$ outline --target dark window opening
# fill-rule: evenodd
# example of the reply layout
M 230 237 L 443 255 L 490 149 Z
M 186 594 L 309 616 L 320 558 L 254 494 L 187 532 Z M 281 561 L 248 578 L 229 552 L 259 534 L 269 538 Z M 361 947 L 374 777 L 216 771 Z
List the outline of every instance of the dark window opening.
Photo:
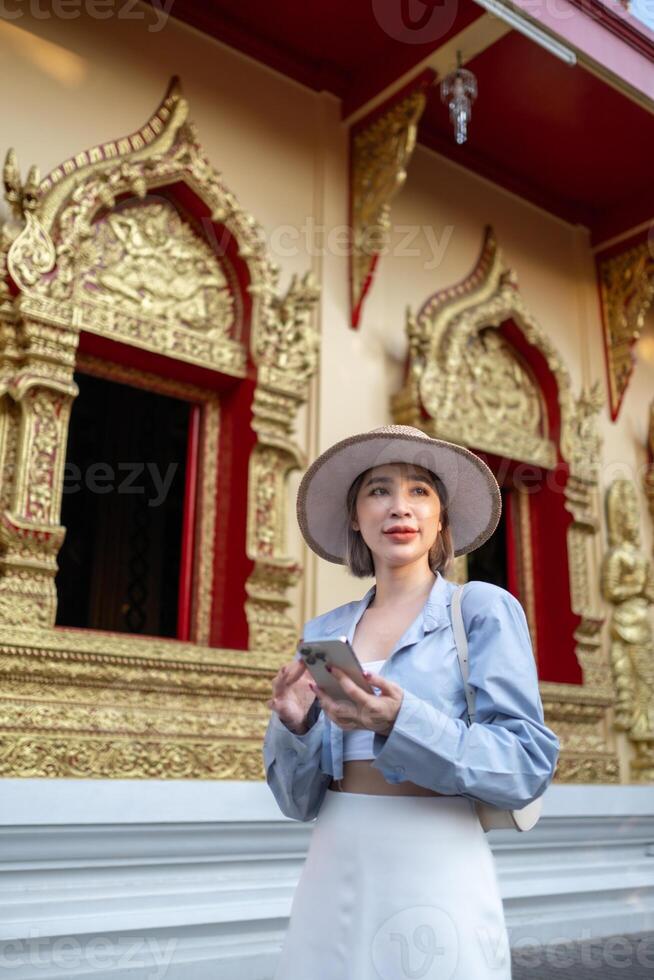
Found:
M 79 395 L 73 403 L 68 440 L 61 520 L 67 533 L 58 558 L 59 570 L 56 579 L 58 598 L 57 625 L 169 637 L 177 636 L 178 599 L 186 472 L 186 455 L 190 405 L 184 401 L 76 372 Z
M 507 512 L 510 502 L 510 491 L 502 488 L 502 512 L 498 526 L 492 536 L 481 546 L 468 555 L 467 562 L 467 579 L 487 582 L 508 589 L 507 532 Z

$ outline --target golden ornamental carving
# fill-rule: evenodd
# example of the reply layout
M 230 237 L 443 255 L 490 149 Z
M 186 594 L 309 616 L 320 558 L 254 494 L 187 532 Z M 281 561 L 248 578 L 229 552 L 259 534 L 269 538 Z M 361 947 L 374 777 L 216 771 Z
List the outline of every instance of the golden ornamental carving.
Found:
M 306 467 L 306 460 L 292 438 L 292 428 L 299 406 L 307 398 L 309 381 L 317 369 L 319 335 L 311 320 L 318 295 L 318 288 L 309 273 L 301 281 L 294 277 L 285 295 L 272 305 L 269 316 L 263 322 L 253 341 L 253 356 L 258 369 L 258 383 L 254 394 L 252 426 L 259 438 L 250 458 L 248 488 L 247 554 L 255 563 L 246 586 L 248 597 L 246 604 L 251 650 L 292 650 L 296 636 L 296 628 L 286 613 L 289 603 L 286 593 L 299 579 L 303 567 L 285 554 L 288 477 L 292 472 Z
M 607 516 L 609 547 L 604 559 L 602 583 L 604 596 L 612 606 L 610 626 L 610 654 L 616 692 L 615 727 L 626 732 L 634 742 L 650 743 L 639 747 L 646 758 L 654 746 L 654 641 L 651 606 L 654 601 L 654 576 L 651 562 L 641 551 L 638 501 L 635 486 L 630 479 L 615 479 L 607 490 Z M 634 766 L 635 774 L 638 779 L 638 766 Z
M 34 167 L 22 183 L 14 152 L 8 154 L 3 176 L 11 215 L 0 228 L 0 616 L 1 627 L 0 770 L 3 775 L 153 778 L 262 778 L 261 742 L 269 713 L 264 707 L 273 673 L 292 650 L 297 629 L 288 614 L 288 593 L 301 575 L 301 566 L 284 553 L 289 473 L 307 464 L 295 441 L 294 422 L 316 368 L 319 337 L 312 320 L 319 289 L 310 275 L 293 278 L 287 290 L 278 292 L 279 271 L 268 256 L 261 227 L 240 206 L 202 150 L 178 82 L 174 80 L 153 117 L 134 134 L 75 155 L 41 180 Z M 77 389 L 72 377 L 75 369 L 193 401 L 201 406 L 201 456 L 193 594 L 192 643 L 57 628 L 54 578 L 65 529 L 59 525 L 68 418 Z M 246 586 L 249 651 L 209 649 L 215 547 L 221 399 L 218 392 L 160 378 L 77 353 L 80 330 L 232 376 L 237 383 L 254 381 L 252 426 L 257 438 L 249 468 L 247 553 L 254 567 Z M 182 184 L 203 205 L 207 217 L 187 214 L 175 193 Z M 247 282 L 251 303 L 238 294 L 242 280 Z
M 562 430 L 561 440 L 563 456 L 569 461 L 571 471 L 578 479 L 585 479 L 592 483 L 597 482 L 602 441 L 598 426 L 598 416 L 605 403 L 603 388 L 600 381 L 596 381 L 593 385 L 584 387 L 575 401 L 567 423 Z
M 319 296 L 319 288 L 312 274 L 307 272 L 301 279 L 294 275 L 286 293 L 273 299 L 254 336 L 253 343 L 253 357 L 258 369 L 259 382 L 268 388 L 299 394 L 303 401 L 306 397 L 306 385 L 316 370 L 320 338 L 312 320 L 313 312 Z
M 261 322 L 275 322 L 277 307 L 285 301 L 274 294 L 278 271 L 267 255 L 262 229 L 240 206 L 203 153 L 193 124 L 187 121 L 188 106 L 175 79 L 152 118 L 136 133 L 77 155 L 44 178 L 32 192 L 30 211 L 54 244 L 56 256 L 55 268 L 32 283 L 23 298 L 23 307 L 33 317 L 107 335 L 138 346 L 243 378 L 248 352 L 232 325 L 229 280 L 234 277 L 214 227 L 215 221 L 238 245 L 238 256 L 246 263 L 254 296 L 253 335 Z M 183 214 L 163 216 L 163 207 L 154 223 L 150 195 L 165 196 L 165 188 L 182 182 L 205 202 L 209 215 L 202 223 L 203 236 L 193 235 Z M 153 244 L 147 234 L 157 236 L 156 220 L 175 223 L 175 235 L 162 259 L 172 273 L 166 282 L 152 260 Z M 119 262 L 131 249 L 130 280 L 126 285 L 114 263 Z M 171 317 L 161 316 L 165 306 L 180 313 L 187 329 L 173 326 Z M 174 272 L 187 262 L 193 270 L 184 284 Z M 137 264 L 152 283 L 152 289 L 144 291 Z M 12 199 L 19 196 L 15 176 L 10 182 Z M 17 169 L 13 155 L 10 172 Z M 26 255 L 24 261 L 34 261 L 34 255 Z
M 241 651 L 210 649 L 193 644 L 153 638 L 99 634 L 92 631 L 36 629 L 4 627 L 0 655 L 3 697 L 0 706 L 3 734 L 0 744 L 0 770 L 3 775 L 81 777 L 262 779 L 261 738 L 269 717 L 265 704 L 270 684 L 270 672 L 277 669 L 278 657 L 262 651 L 254 666 Z
M 53 242 L 32 212 L 27 212 L 25 219 L 25 226 L 13 241 L 9 249 L 7 259 L 7 268 L 13 280 L 19 288 L 26 289 L 38 282 L 41 277 L 52 270 L 55 264 L 55 250 Z
M 205 335 L 227 338 L 234 327 L 234 298 L 225 275 L 208 244 L 201 240 L 169 202 L 154 202 L 111 212 L 93 226 L 93 236 L 85 244 L 84 269 L 77 282 L 78 295 L 86 295 L 98 303 L 134 314 L 140 311 L 167 324 L 169 328 L 179 323 L 183 328 Z
M 0 622 L 16 625 L 49 625 L 54 622 L 56 611 L 55 575 L 57 568 L 56 557 L 66 532 L 59 524 L 66 436 L 71 403 L 78 390 L 72 379 L 67 383 L 30 372 L 27 365 L 23 365 L 8 389 L 8 395 L 0 404 L 0 418 L 5 452 L 10 448 L 11 455 L 5 455 L 2 471 L 7 481 L 2 496 L 6 506 L 0 517 Z M 13 401 L 20 412 L 11 407 Z
M 391 202 L 406 180 L 406 169 L 415 148 L 418 124 L 426 104 L 426 93 L 420 89 L 411 93 L 352 136 L 351 180 L 352 243 L 350 271 L 352 325 L 356 327 L 359 322 L 363 302 L 372 280 L 374 269 L 390 228 L 390 212 Z
M 0 776 L 9 777 L 19 774 L 24 777 L 174 779 L 207 778 L 258 780 L 263 779 L 260 740 L 242 739 L 221 742 L 216 740 L 203 742 L 175 739 L 104 738 L 54 737 L 39 733 L 34 735 L 0 738 Z
M 438 419 L 439 436 L 547 467 L 555 465 L 556 449 L 547 430 L 546 416 L 540 390 L 528 367 L 498 332 L 497 327 L 508 318 L 517 321 L 528 340 L 535 336 L 547 347 L 550 366 L 562 375 L 560 361 L 524 305 L 518 290 L 515 274 L 506 267 L 492 230 L 488 227 L 478 265 L 464 282 L 433 294 L 415 315 L 408 309 L 406 325 L 410 358 L 410 383 L 414 390 L 414 398 L 432 419 Z
M 645 317 L 654 296 L 654 256 L 649 242 L 644 242 L 616 255 L 598 261 L 598 270 L 610 399 L 611 418 L 616 419 L 633 370 L 634 361 L 633 348 L 642 331 Z
M 567 468 L 564 504 L 573 517 L 566 533 L 572 611 L 580 617 L 574 636 L 576 653 L 583 673 L 584 685 L 542 685 L 543 690 L 577 703 L 590 696 L 596 704 L 593 729 L 598 757 L 594 773 L 618 776 L 616 753 L 606 743 L 604 718 L 614 696 L 608 677 L 608 658 L 600 640 L 604 616 L 600 603 L 600 574 L 597 560 L 600 504 L 598 482 L 601 448 L 597 415 L 604 401 L 598 381 L 574 397 L 569 373 L 560 355 L 521 298 L 516 274 L 505 262 L 491 227 L 487 227 L 477 265 L 465 279 L 430 296 L 417 313 L 407 309 L 408 371 L 404 386 L 390 401 L 393 421 L 420 427 L 433 436 L 553 471 L 560 457 Z M 506 323 L 517 329 L 526 343 L 537 349 L 556 382 L 560 423 L 559 444 L 548 430 L 548 419 L 539 385 L 529 367 L 501 329 Z M 528 569 L 532 559 L 527 524 L 523 515 L 516 545 L 522 552 L 521 568 Z M 533 593 L 523 582 L 525 609 L 537 658 L 538 652 Z M 568 741 L 564 752 L 569 773 L 578 772 L 576 759 L 581 750 Z
M 651 522 L 654 530 L 654 399 L 649 406 L 649 418 L 647 442 L 647 467 L 644 478 L 644 487 L 648 503 Z

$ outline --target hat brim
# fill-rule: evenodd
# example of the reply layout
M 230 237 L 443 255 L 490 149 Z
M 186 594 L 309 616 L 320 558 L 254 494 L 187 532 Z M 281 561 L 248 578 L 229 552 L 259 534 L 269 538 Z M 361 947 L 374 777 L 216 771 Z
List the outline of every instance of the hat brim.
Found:
M 349 522 L 345 504 L 347 492 L 356 477 L 371 467 L 398 462 L 424 467 L 437 475 L 445 486 L 448 498 L 448 513 L 455 557 L 466 554 L 481 546 L 493 533 L 500 519 L 502 504 L 499 487 L 491 470 L 478 456 L 462 446 L 428 437 L 373 432 L 349 437 L 335 444 L 318 457 L 305 472 L 298 490 L 296 511 L 299 527 L 310 548 L 320 556 L 333 563 L 346 564 L 347 527 Z

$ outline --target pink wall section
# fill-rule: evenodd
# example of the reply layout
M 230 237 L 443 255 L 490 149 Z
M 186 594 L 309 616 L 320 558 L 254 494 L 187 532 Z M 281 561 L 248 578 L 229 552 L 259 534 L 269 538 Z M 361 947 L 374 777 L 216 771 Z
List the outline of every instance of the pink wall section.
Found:
M 515 6 L 557 35 L 561 40 L 580 52 L 586 61 L 602 66 L 628 86 L 632 86 L 640 96 L 654 99 L 654 72 L 652 61 L 654 54 L 654 34 L 644 25 L 634 21 L 634 26 L 628 27 L 633 18 L 623 17 L 621 23 L 625 24 L 625 36 L 634 35 L 635 44 L 620 37 L 569 0 L 515 0 Z M 638 34 L 642 35 L 642 48 L 649 49 L 649 53 L 634 46 L 641 44 Z M 588 9 L 601 4 L 589 0 Z M 612 4 L 610 10 L 616 10 L 618 4 Z M 620 21 L 620 14 L 615 14 L 616 20 Z

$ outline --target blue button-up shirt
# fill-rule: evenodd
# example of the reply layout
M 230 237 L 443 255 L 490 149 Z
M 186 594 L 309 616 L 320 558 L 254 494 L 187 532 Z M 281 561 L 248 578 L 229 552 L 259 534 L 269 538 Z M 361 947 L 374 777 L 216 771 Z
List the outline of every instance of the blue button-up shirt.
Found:
M 542 794 L 553 778 L 560 747 L 559 738 L 545 725 L 536 667 L 524 611 L 516 598 L 500 587 L 483 582 L 469 582 L 463 594 L 462 610 L 469 648 L 469 682 L 475 693 L 475 719 L 468 725 L 466 699 L 450 616 L 451 596 L 457 586 L 438 574 L 423 609 L 403 634 L 378 672 L 402 687 L 404 692 L 398 715 L 388 736 L 374 734 L 371 765 L 380 770 L 389 784 L 407 780 L 442 794 L 467 796 L 508 809 L 521 808 Z M 309 731 L 302 735 L 292 733 L 273 710 L 262 746 L 267 780 L 283 814 L 303 822 L 317 817 L 329 780 L 343 777 L 343 729 L 330 721 L 315 699 L 308 716 Z M 304 640 L 324 640 L 346 635 L 351 644 L 356 626 L 376 593 L 375 585 L 360 600 L 346 603 L 307 622 L 303 635 Z

